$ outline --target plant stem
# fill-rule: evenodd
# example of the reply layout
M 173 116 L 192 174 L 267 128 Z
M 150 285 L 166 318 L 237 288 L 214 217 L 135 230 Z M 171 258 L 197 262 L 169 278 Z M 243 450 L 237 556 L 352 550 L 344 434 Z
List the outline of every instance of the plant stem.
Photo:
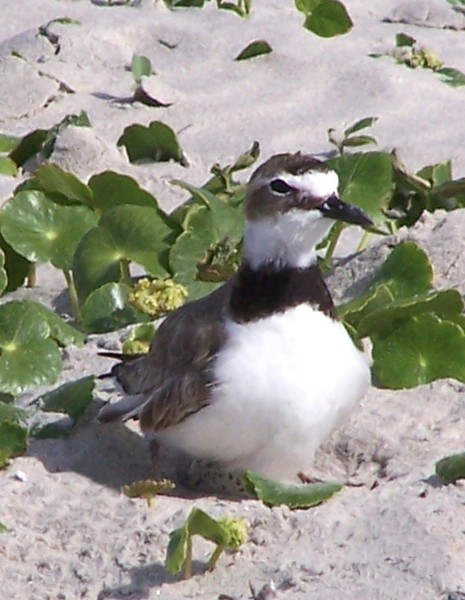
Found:
M 71 305 L 72 311 L 74 318 L 77 322 L 81 322 L 81 314 L 79 301 L 75 284 L 73 276 L 70 270 L 63 270 L 64 276 L 68 287 L 68 291 Z
M 130 272 L 129 267 L 129 261 L 125 259 L 121 259 L 120 261 L 120 265 L 121 281 L 129 286 L 133 285 L 132 284 L 132 281 Z
M 223 552 L 226 546 L 222 545 L 217 545 L 215 549 L 209 559 L 207 569 L 210 571 L 214 570 L 214 569 L 219 558 Z
M 35 287 L 37 280 L 36 268 L 36 264 L 32 262 L 29 266 L 29 268 L 27 276 L 27 288 L 31 288 Z
M 371 232 L 365 230 L 360 242 L 358 246 L 356 251 L 359 252 L 363 251 L 367 246 L 371 235 Z
M 325 261 L 328 265 L 331 261 L 337 244 L 339 240 L 341 234 L 345 226 L 342 222 L 337 222 L 333 228 L 330 238 L 330 242 L 325 256 Z
M 189 534 L 186 541 L 186 557 L 184 562 L 183 571 L 183 579 L 189 579 L 192 575 L 192 538 Z

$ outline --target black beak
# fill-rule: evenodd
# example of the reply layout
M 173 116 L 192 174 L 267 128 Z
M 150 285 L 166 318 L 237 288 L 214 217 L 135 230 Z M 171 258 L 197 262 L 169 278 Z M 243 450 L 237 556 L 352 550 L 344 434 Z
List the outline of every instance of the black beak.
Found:
M 342 201 L 337 195 L 333 195 L 326 200 L 318 207 L 323 216 L 328 218 L 345 222 L 351 224 L 359 225 L 365 227 L 374 225 L 372 221 L 360 208 Z

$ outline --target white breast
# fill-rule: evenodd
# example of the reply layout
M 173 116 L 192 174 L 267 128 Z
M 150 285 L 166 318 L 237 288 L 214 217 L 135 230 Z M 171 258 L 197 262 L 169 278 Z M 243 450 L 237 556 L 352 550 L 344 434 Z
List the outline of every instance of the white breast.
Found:
M 225 462 L 232 468 L 251 470 L 261 475 L 284 481 L 293 479 L 299 470 L 308 471 L 316 448 L 347 416 L 364 395 L 370 383 L 370 370 L 367 358 L 355 348 L 343 325 L 307 305 L 301 305 L 287 311 L 247 324 L 227 323 L 228 341 L 215 360 L 214 369 L 215 379 L 220 383 L 212 389 L 211 404 L 174 428 L 163 432 L 164 441 L 171 443 L 198 458 Z

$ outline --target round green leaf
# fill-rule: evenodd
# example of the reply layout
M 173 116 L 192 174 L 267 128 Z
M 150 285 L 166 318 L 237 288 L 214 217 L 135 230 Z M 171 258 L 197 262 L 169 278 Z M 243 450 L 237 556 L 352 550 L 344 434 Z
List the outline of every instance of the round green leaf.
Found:
M 58 412 L 68 414 L 75 422 L 82 416 L 93 399 L 93 390 L 95 386 L 95 378 L 92 376 L 88 376 L 65 384 L 41 396 L 41 407 L 44 412 Z
M 4 467 L 7 463 L 9 458 L 22 454 L 27 450 L 27 428 L 18 423 L 6 420 L 0 420 L 0 468 Z
M 13 291 L 22 285 L 28 275 L 31 263 L 25 258 L 14 250 L 5 240 L 1 234 L 0 237 L 0 247 L 4 255 L 4 266 L 2 266 L 6 273 L 7 280 L 5 290 L 7 292 Z M 0 287 L 1 289 L 2 273 L 0 268 Z
M 175 132 L 167 125 L 158 121 L 154 121 L 147 127 L 137 124 L 126 127 L 122 135 L 117 142 L 118 147 L 122 145 L 126 148 L 130 162 L 148 161 L 159 162 L 174 160 L 184 166 L 188 166 Z
M 378 387 L 396 389 L 409 388 L 428 383 L 443 378 L 454 378 L 465 383 L 465 332 L 459 325 L 430 314 L 425 314 L 403 321 L 397 322 L 392 328 L 373 337 L 373 369 Z
M 74 257 L 73 272 L 80 298 L 86 298 L 91 292 L 104 284 L 121 279 L 121 261 L 135 262 L 145 268 L 150 275 L 161 277 L 168 275 L 167 251 L 176 236 L 176 231 L 172 229 L 170 222 L 163 213 L 155 208 L 130 205 L 121 205 L 104 213 L 96 227 L 88 232 L 81 240 Z
M 188 290 L 190 299 L 200 298 L 218 287 L 218 283 L 202 281 L 198 279 L 198 264 L 205 259 L 209 246 L 215 243 L 217 239 L 209 210 L 206 206 L 192 205 L 185 219 L 185 231 L 179 235 L 171 248 L 169 256 L 170 265 L 176 281 L 184 285 Z
M 269 506 L 276 506 L 285 505 L 291 508 L 308 508 L 320 504 L 342 489 L 342 484 L 323 482 L 308 484 L 285 484 L 261 477 L 251 472 L 247 472 L 244 477 L 247 491 L 251 494 L 257 497 Z
M 18 144 L 20 142 L 21 138 L 4 134 L 0 134 L 0 153 L 5 153 L 13 151 Z
M 347 154 L 327 161 L 337 171 L 340 181 L 339 189 L 342 198 L 348 202 L 360 207 L 366 212 L 377 225 L 385 223 L 387 219 L 382 211 L 387 208 L 393 192 L 394 187 L 392 175 L 392 161 L 389 153 L 377 152 Z
M 75 176 L 71 173 L 64 170 L 60 167 L 54 164 L 47 164 L 39 167 L 34 174 L 34 178 L 39 184 L 42 191 L 46 193 L 53 193 L 62 195 L 67 199 L 85 205 L 91 205 L 92 193 L 88 186 L 83 183 Z
M 156 199 L 148 192 L 140 187 L 136 181 L 131 177 L 110 171 L 105 171 L 91 178 L 88 184 L 93 194 L 92 203 L 92 207 L 104 211 L 123 204 L 130 204 L 142 206 L 154 207 L 158 206 Z
M 46 322 L 49 329 L 49 337 L 55 341 L 61 346 L 67 346 L 72 344 L 78 346 L 82 346 L 86 339 L 85 335 L 67 323 L 59 316 L 47 308 L 43 305 L 33 301 L 23 301 L 21 304 L 33 311 L 36 319 L 41 319 Z
M 47 322 L 38 311 L 34 309 L 33 303 L 17 301 L 13 301 L 0 306 L 0 352 L 7 351 L 14 351 L 19 347 L 30 342 L 46 339 L 50 333 L 50 328 Z
M 427 313 L 434 314 L 446 320 L 453 319 L 456 315 L 460 315 L 464 308 L 464 304 L 461 295 L 457 290 L 451 289 L 422 296 L 418 296 L 411 299 L 394 301 L 370 312 L 363 318 L 359 322 L 357 332 L 360 337 L 371 336 L 392 327 L 395 322 Z
M 62 369 L 62 362 L 61 355 L 56 344 L 51 339 L 42 339 L 22 343 L 8 349 L 3 348 L 0 357 L 0 391 L 17 395 L 23 393 L 28 387 L 53 383 L 57 378 Z
M 41 191 L 22 191 L 15 195 L 5 206 L 2 211 L 1 232 L 6 241 L 20 254 L 32 262 L 51 262 L 55 267 L 66 270 L 71 269 L 73 255 L 83 234 L 95 225 L 98 217 L 89 208 L 82 206 L 62 206 L 50 201 Z
M 108 283 L 90 293 L 81 309 L 81 316 L 84 327 L 89 331 L 96 333 L 100 333 L 112 331 L 126 326 L 133 323 L 148 321 L 149 317 L 141 313 L 131 306 L 127 306 L 127 299 L 130 287 L 124 284 L 114 283 Z
M 304 23 L 305 28 L 319 36 L 327 38 L 346 33 L 352 29 L 353 25 L 352 21 L 344 5 L 337 0 L 322 0 L 314 7 L 308 15 Z
M 56 315 L 41 305 L 31 301 L 14 301 L 0 306 L 0 392 L 15 395 L 22 393 L 28 386 L 53 383 L 61 371 L 62 365 L 61 356 L 55 340 L 62 344 L 71 342 L 78 343 L 83 341 L 83 335 L 72 328 Z
M 449 456 L 448 456 L 438 461 L 435 466 L 435 471 L 444 484 L 450 484 L 455 482 L 460 479 L 465 479 L 465 452 Z
M 422 295 L 432 288 L 433 270 L 427 255 L 420 247 L 413 242 L 406 241 L 401 243 L 396 246 L 376 274 L 370 287 L 381 284 L 385 285 L 396 299 L 406 299 L 418 295 Z
M 14 177 L 17 173 L 17 166 L 15 162 L 9 157 L 0 155 L 0 174 L 5 176 Z

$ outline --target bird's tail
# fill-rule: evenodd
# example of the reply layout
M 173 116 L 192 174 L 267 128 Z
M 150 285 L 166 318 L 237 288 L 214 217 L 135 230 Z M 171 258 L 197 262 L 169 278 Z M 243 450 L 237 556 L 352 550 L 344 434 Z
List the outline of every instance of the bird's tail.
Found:
M 97 416 L 98 422 L 107 423 L 117 421 L 125 421 L 133 418 L 137 419 L 141 408 L 144 403 L 145 399 L 142 395 L 134 395 L 132 396 L 127 396 L 121 400 L 115 403 L 107 403 L 101 408 Z

